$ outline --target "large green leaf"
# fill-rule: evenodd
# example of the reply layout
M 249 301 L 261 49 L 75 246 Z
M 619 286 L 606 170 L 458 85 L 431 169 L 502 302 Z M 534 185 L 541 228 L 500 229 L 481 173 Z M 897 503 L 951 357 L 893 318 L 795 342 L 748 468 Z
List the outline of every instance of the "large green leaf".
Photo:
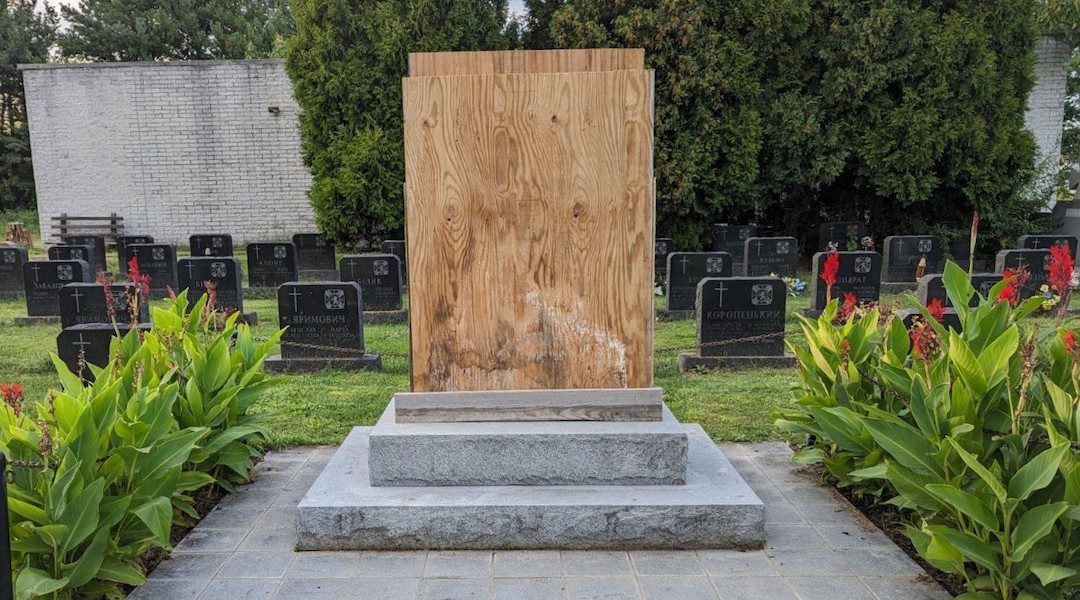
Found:
M 952 506 L 963 514 L 991 531 L 997 532 L 1001 526 L 996 514 L 982 500 L 975 496 L 948 484 L 929 484 L 925 486 L 926 490 L 943 501 L 947 505 Z
M 141 571 L 130 565 L 123 563 L 112 557 L 106 557 L 97 574 L 97 578 L 135 586 L 144 584 L 146 580 L 145 576 Z
M 58 521 L 70 528 L 61 549 L 61 553 L 66 553 L 76 548 L 94 533 L 98 527 L 100 507 L 102 500 L 105 481 L 101 479 L 96 479 L 65 507 L 64 512 L 58 516 Z
M 925 475 L 940 475 L 940 466 L 933 459 L 931 455 L 937 450 L 923 435 L 913 428 L 880 420 L 866 419 L 863 423 L 876 442 L 899 463 L 917 473 Z
M 1000 572 L 1002 568 L 1001 553 L 989 544 L 970 534 L 942 525 L 934 525 L 926 528 L 935 536 L 939 536 L 945 539 L 954 547 L 963 553 L 966 558 L 988 569 L 992 572 Z
M 977 458 L 962 447 L 956 439 L 948 438 L 947 440 L 967 466 L 979 476 L 990 488 L 995 495 L 1001 505 L 1005 505 L 1008 495 L 1006 490 L 1000 479 L 983 466 Z
M 987 390 L 987 382 L 981 366 L 965 340 L 954 331 L 950 331 L 948 345 L 948 358 L 958 375 L 974 396 L 979 397 L 985 394 Z
M 1065 501 L 1033 507 L 1022 515 L 1012 533 L 1011 540 L 1011 551 L 1009 555 L 1010 560 L 1017 562 L 1023 560 L 1034 545 L 1052 531 L 1055 523 L 1067 511 L 1069 506 Z
M 1016 472 L 1010 480 L 1008 486 L 1008 493 L 1010 497 L 1024 501 L 1034 492 L 1045 488 L 1053 479 L 1065 454 L 1068 450 L 1068 446 L 1063 445 L 1058 447 L 1046 449 L 1028 462 Z
M 141 477 L 147 480 L 151 480 L 161 477 L 166 473 L 186 462 L 194 445 L 208 433 L 207 429 L 191 428 L 173 434 L 168 438 L 156 445 L 148 456 L 141 462 L 149 467 L 145 472 L 141 473 Z
M 1058 565 L 1052 565 L 1044 563 L 1032 563 L 1031 570 L 1045 587 L 1054 583 L 1073 576 L 1080 574 L 1079 570 Z
M 42 570 L 30 567 L 23 567 L 18 571 L 15 583 L 15 596 L 17 600 L 30 600 L 45 597 L 68 586 L 68 578 L 53 579 L 49 574 Z
M 133 513 L 146 525 L 161 545 L 167 545 L 172 524 L 172 507 L 170 499 L 166 497 L 157 497 L 134 509 Z
M 84 585 L 96 576 L 105 556 L 109 540 L 109 529 L 100 529 L 95 535 L 88 547 L 82 552 L 74 563 L 65 567 L 64 573 L 69 580 L 72 587 L 77 588 Z

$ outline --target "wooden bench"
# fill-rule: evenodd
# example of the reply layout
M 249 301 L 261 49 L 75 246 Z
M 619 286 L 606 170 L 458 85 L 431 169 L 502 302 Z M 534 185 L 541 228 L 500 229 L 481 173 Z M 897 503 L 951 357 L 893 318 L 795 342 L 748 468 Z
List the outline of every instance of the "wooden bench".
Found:
M 114 213 L 104 217 L 84 216 L 71 216 L 65 213 L 50 217 L 50 242 L 55 244 L 63 243 L 68 235 L 84 234 L 91 235 L 104 235 L 107 246 L 115 246 L 118 237 L 124 235 L 124 229 L 123 218 Z

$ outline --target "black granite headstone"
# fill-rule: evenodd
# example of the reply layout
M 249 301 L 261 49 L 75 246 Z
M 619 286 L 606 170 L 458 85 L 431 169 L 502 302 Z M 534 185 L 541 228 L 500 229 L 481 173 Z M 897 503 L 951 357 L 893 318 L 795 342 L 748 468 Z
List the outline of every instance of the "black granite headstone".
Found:
M 698 284 L 703 278 L 732 277 L 734 260 L 731 254 L 724 252 L 674 252 L 668 255 L 667 276 L 667 310 L 672 311 L 694 311 Z
M 795 277 L 798 263 L 798 247 L 796 237 L 752 237 L 745 240 L 744 260 L 746 277 L 754 277 L 774 275 L 781 277 Z
M 925 274 L 941 273 L 944 268 L 945 249 L 943 243 L 935 236 L 911 235 L 885 237 L 883 245 L 883 267 L 882 280 L 890 282 L 916 282 L 916 276 L 919 263 L 925 258 Z
M 697 289 L 698 300 L 697 341 L 700 356 L 780 356 L 784 354 L 784 342 L 782 334 L 785 328 L 787 288 L 781 279 L 770 277 L 735 277 L 731 278 L 708 278 L 701 281 Z
M 402 269 L 402 277 L 406 282 L 408 277 L 408 269 L 406 253 L 406 242 L 403 240 L 386 240 L 381 243 L 380 248 L 381 252 L 385 254 L 392 254 L 398 257 L 400 261 Z
M 74 283 L 63 286 L 60 291 L 60 310 L 61 324 L 64 328 L 87 324 L 95 324 L 130 323 L 132 301 L 136 293 L 134 283 L 117 283 L 109 286 L 110 293 L 106 294 L 105 286 L 95 283 Z M 137 322 L 149 322 L 148 303 L 141 300 L 138 304 L 139 311 Z
M 28 254 L 26 249 L 20 246 L 0 245 L 0 297 L 12 297 L 23 293 L 23 264 L 28 261 Z
M 154 238 L 149 235 L 126 235 L 117 237 L 117 254 L 120 265 L 119 269 L 121 273 L 126 273 L 126 247 L 135 244 L 154 244 Z
M 133 328 L 127 324 L 121 324 L 115 327 L 111 324 L 86 324 L 65 328 L 57 337 L 57 354 L 72 373 L 80 374 L 85 380 L 92 381 L 93 375 L 89 367 L 84 367 L 81 362 L 100 367 L 106 366 L 110 359 L 111 340 L 118 334 L 123 337 Z M 150 329 L 150 324 L 139 324 L 139 329 L 145 331 Z
M 894 317 L 900 319 L 906 328 L 910 330 L 917 320 L 921 320 L 925 319 L 919 310 L 915 309 L 905 309 L 894 312 Z M 954 308 L 947 308 L 942 317 L 941 324 L 949 328 L 961 333 L 962 329 L 959 316 Z
M 81 260 L 91 262 L 92 247 L 81 245 L 56 245 L 48 248 L 47 255 L 49 260 Z
M 321 233 L 300 233 L 293 235 L 293 244 L 296 250 L 296 260 L 299 271 L 336 271 L 337 267 L 336 255 L 334 245 Z
M 275 288 L 285 283 L 298 281 L 297 252 L 292 243 L 252 243 L 247 246 L 247 267 L 249 286 L 253 288 Z
M 124 266 L 126 271 L 132 259 L 136 259 L 141 274 L 150 276 L 151 298 L 162 298 L 167 297 L 169 288 L 175 292 L 180 292 L 177 268 L 176 246 L 167 244 L 130 244 L 125 247 Z
M 743 264 L 745 254 L 745 242 L 757 234 L 756 226 L 748 225 L 713 224 L 714 240 L 713 250 L 719 252 L 726 252 L 731 254 L 740 270 Z
M 90 247 L 90 256 L 86 261 L 90 264 L 91 270 L 90 276 L 92 280 L 101 271 L 108 271 L 107 261 L 106 244 L 104 236 L 98 235 L 74 234 L 69 234 L 64 237 L 65 244 L 73 246 L 86 246 Z
M 180 289 L 187 289 L 189 302 L 193 305 L 206 291 L 206 281 L 215 284 L 216 307 L 219 311 L 228 312 L 237 311 L 243 313 L 243 302 L 240 263 L 235 257 L 192 257 L 190 258 L 181 258 L 178 263 L 178 276 Z
M 190 255 L 193 257 L 230 257 L 234 255 L 232 235 L 227 234 L 198 234 L 189 236 L 189 241 Z
M 881 255 L 875 252 L 855 251 L 853 252 L 837 252 L 839 263 L 836 282 L 832 289 L 832 298 L 842 300 L 846 293 L 853 293 L 858 302 L 876 302 L 880 299 L 882 259 Z M 827 303 L 827 284 L 820 277 L 828 256 L 834 253 L 820 252 L 813 256 L 813 271 L 810 284 L 811 310 L 819 311 L 824 309 Z
M 71 283 L 91 281 L 91 267 L 86 261 L 28 261 L 23 264 L 23 279 L 26 298 L 28 316 L 60 316 L 60 291 L 63 286 Z
M 401 271 L 399 257 L 389 254 L 347 255 L 340 260 L 340 272 L 342 281 L 356 282 L 361 286 L 363 309 L 367 311 L 396 311 L 402 309 Z
M 939 300 L 944 307 L 951 307 L 952 305 L 945 288 L 943 275 L 938 274 L 924 276 L 920 281 L 916 294 L 919 301 L 925 306 L 935 299 Z M 976 291 L 984 298 L 988 296 L 990 289 L 1002 280 L 1002 275 L 994 273 L 973 273 L 972 278 L 972 284 Z M 972 307 L 980 305 L 980 295 L 974 295 L 969 303 Z
M 837 251 L 848 251 L 849 243 L 854 241 L 857 245 L 866 234 L 866 225 L 862 222 L 851 221 L 847 222 L 831 222 L 821 224 L 819 228 L 819 251 L 828 251 L 830 242 L 835 243 Z
M 1051 261 L 1050 251 L 1046 249 L 1006 249 L 998 252 L 996 258 L 995 271 L 1002 275 L 1006 269 L 1012 269 L 1025 268 L 1028 273 L 1027 281 L 1020 291 L 1020 299 L 1023 300 L 1042 293 L 1040 287 L 1049 283 L 1049 265 Z
M 282 339 L 282 358 L 348 359 L 364 355 L 363 321 L 360 285 L 354 282 L 328 282 L 308 283 L 286 283 L 278 289 L 279 326 L 287 329 Z
M 1080 238 L 1071 235 L 1061 234 L 1042 234 L 1040 235 L 1023 235 L 1018 238 L 1017 243 L 1017 247 L 1021 249 L 1047 249 L 1052 246 L 1063 245 L 1068 245 L 1073 259 L 1077 259 L 1078 246 L 1080 246 Z
M 655 240 L 654 253 L 655 265 L 654 267 L 656 276 L 662 278 L 666 276 L 667 260 L 668 255 L 676 251 L 674 240 L 666 238 L 659 238 Z

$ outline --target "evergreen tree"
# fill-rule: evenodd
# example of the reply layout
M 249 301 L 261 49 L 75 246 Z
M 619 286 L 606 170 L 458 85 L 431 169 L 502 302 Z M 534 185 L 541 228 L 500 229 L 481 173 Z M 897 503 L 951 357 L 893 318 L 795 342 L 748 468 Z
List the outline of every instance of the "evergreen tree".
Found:
M 0 210 L 35 206 L 34 185 L 22 76 L 17 68 L 17 64 L 47 62 L 58 23 L 57 14 L 46 5 L 37 10 L 35 0 L 4 0 L 0 14 Z
M 302 110 L 300 120 L 303 156 L 314 178 L 310 196 L 319 229 L 342 245 L 378 241 L 403 226 L 404 163 L 401 79 L 407 75 L 409 52 L 505 49 L 509 43 L 504 31 L 507 15 L 507 0 L 478 0 L 467 2 L 447 2 L 439 0 L 294 0 L 293 11 L 298 29 L 288 46 L 286 67 L 294 85 L 294 93 Z
M 61 10 L 70 27 L 58 40 L 64 56 L 97 61 L 128 61 L 260 58 L 271 56 L 279 43 L 291 34 L 293 27 L 288 0 L 171 0 L 167 3 L 156 0 L 81 0 L 77 8 L 64 6 Z

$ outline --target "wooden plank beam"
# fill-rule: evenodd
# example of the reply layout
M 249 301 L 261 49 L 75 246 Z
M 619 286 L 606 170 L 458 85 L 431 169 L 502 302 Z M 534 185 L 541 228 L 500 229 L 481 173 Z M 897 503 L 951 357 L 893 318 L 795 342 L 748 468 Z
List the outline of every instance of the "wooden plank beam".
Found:
M 490 74 L 578 72 L 595 71 L 644 70 L 644 50 L 639 48 L 633 49 L 606 49 L 532 50 L 415 53 L 409 55 L 410 77 L 475 75 Z
M 660 388 L 639 389 L 543 390 L 477 392 L 399 393 L 395 395 L 395 416 L 398 423 L 523 421 L 662 421 L 662 392 Z

